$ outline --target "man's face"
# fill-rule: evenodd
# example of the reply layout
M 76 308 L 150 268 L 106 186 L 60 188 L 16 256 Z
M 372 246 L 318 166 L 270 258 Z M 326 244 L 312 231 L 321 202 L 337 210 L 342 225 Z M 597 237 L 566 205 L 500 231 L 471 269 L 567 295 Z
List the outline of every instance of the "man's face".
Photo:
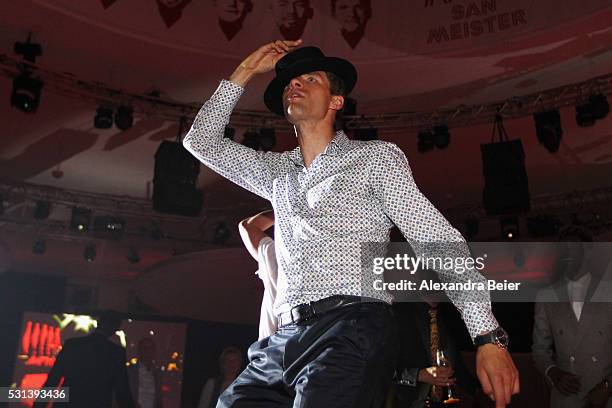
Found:
M 243 15 L 245 11 L 246 7 L 246 0 L 213 0 L 217 11 L 218 18 L 223 21 L 230 22 L 234 22 L 240 19 Z
M 154 360 L 155 356 L 156 348 L 155 343 L 149 339 L 141 341 L 138 345 L 138 354 L 139 360 L 144 361 L 150 361 Z
M 310 15 L 310 0 L 271 0 L 271 6 L 272 12 L 277 25 L 285 29 L 289 30 L 297 26 L 303 26 Z
M 292 79 L 283 92 L 283 103 L 285 115 L 290 122 L 294 124 L 298 121 L 308 119 L 323 119 L 328 112 L 333 98 L 330 91 L 330 84 L 325 72 L 321 71 L 314 71 L 316 72 L 307 73 Z
M 241 361 L 241 355 L 234 353 L 230 353 L 225 356 L 223 360 L 221 369 L 223 373 L 229 375 L 233 377 L 237 376 L 240 370 L 242 362 Z
M 343 31 L 353 32 L 364 26 L 369 17 L 368 12 L 363 0 L 337 0 L 335 5 L 334 16 L 336 20 L 340 25 Z

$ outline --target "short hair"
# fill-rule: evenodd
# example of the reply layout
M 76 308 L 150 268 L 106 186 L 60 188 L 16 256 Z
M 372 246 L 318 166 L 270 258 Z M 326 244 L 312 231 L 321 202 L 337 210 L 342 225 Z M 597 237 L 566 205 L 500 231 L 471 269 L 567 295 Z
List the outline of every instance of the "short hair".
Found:
M 333 95 L 337 95 L 345 97 L 346 95 L 346 87 L 344 81 L 337 75 L 331 72 L 325 71 L 327 77 L 330 84 L 330 93 Z
M 366 16 L 369 18 L 372 14 L 372 11 L 371 0 L 360 0 L 360 5 L 363 6 L 366 12 Z M 338 0 L 331 0 L 331 8 L 332 16 L 335 16 L 336 6 Z
M 98 316 L 97 323 L 97 329 L 106 333 L 110 334 L 114 334 L 121 326 L 122 321 L 121 317 L 118 312 L 110 310 L 101 312 Z

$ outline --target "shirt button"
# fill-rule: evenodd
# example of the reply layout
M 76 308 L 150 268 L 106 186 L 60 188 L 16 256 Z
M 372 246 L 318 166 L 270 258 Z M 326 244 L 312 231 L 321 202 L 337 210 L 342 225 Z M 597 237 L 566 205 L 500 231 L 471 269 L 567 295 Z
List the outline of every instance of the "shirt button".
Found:
M 575 361 L 575 357 L 574 356 L 570 356 L 569 360 L 573 363 Z
M 593 362 L 597 362 L 598 360 L 596 356 L 592 356 L 592 360 Z

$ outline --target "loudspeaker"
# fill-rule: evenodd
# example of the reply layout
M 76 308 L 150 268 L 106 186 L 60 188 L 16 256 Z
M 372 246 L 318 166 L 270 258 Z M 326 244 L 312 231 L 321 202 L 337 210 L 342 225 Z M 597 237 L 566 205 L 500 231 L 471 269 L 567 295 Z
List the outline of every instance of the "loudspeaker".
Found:
M 525 157 L 521 140 L 512 140 L 481 145 L 481 153 L 485 183 L 483 194 L 483 204 L 488 215 L 513 214 L 530 210 L 530 200 L 528 180 L 524 162 Z
M 153 202 L 154 209 L 161 212 L 191 216 L 196 216 L 200 213 L 202 205 L 202 192 L 196 188 L 200 167 L 199 161 L 184 148 L 180 142 L 163 141 L 156 152 L 155 157 Z

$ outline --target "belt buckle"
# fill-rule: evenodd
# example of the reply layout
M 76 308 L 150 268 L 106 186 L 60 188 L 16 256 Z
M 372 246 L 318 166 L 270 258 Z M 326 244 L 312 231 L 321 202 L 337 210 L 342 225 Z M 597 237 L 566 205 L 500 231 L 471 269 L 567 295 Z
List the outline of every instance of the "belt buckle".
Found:
M 297 324 L 303 321 L 311 319 L 315 315 L 314 310 L 312 304 L 313 302 L 297 305 L 291 308 L 289 313 L 291 320 L 291 324 Z M 300 308 L 304 308 L 305 306 L 305 310 L 300 312 L 298 317 L 294 319 L 294 310 Z

